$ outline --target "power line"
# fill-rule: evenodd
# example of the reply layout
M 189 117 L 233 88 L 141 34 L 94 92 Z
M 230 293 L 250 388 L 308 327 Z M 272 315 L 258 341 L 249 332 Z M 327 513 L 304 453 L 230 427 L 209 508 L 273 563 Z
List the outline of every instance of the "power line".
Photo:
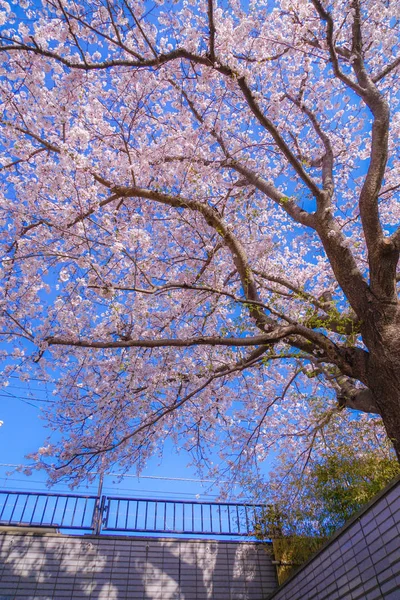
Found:
M 233 483 L 226 481 L 210 480 L 204 479 L 182 478 L 177 477 L 155 476 L 140 476 L 129 474 L 124 474 L 111 472 L 105 475 L 108 476 L 108 475 L 113 476 L 118 476 L 130 478 L 147 479 L 151 479 L 171 481 L 180 481 L 196 483 L 210 483 L 214 484 L 219 483 Z
M 200 494 L 185 492 L 174 492 L 162 490 L 136 489 L 137 488 L 125 488 L 120 492 L 127 493 L 133 493 L 140 496 L 146 493 L 146 497 L 150 495 L 155 498 L 166 496 L 174 498 L 188 497 L 192 498 Z M 115 493 L 115 488 L 106 485 L 102 490 L 110 494 Z M 58 488 L 54 493 L 71 493 L 71 489 L 62 488 Z M 23 492 L 28 490 L 21 486 L 13 486 L 12 491 L 19 491 Z M 97 490 L 97 484 L 87 486 L 90 494 Z M 0 479 L 8 480 L 9 479 L 13 481 L 24 482 L 24 480 L 16 478 L 0 477 Z M 207 494 L 207 498 L 215 498 L 219 496 L 216 494 Z M 39 483 L 44 485 L 43 482 L 33 480 L 29 483 Z M 48 493 L 44 490 L 40 490 L 35 493 Z M 90 493 L 90 488 L 96 488 L 91 492 Z M 80 493 L 84 493 L 82 490 Z
M 36 381 L 41 382 L 50 383 L 50 381 L 46 379 L 42 378 L 37 378 L 29 377 L 29 382 L 32 381 Z M 20 376 L 11 374 L 11 375 L 6 376 L 9 378 L 19 379 L 21 382 Z
M 28 381 L 26 386 L 19 386 L 12 383 L 9 385 L 5 385 L 0 383 L 0 387 L 4 387 L 7 390 L 11 389 L 13 390 L 18 389 L 20 390 L 31 391 L 30 381 L 29 383 Z M 48 389 L 44 389 L 37 388 L 33 391 L 38 392 L 50 393 Z
M 193 492 L 178 492 L 163 490 L 140 489 L 128 487 L 120 491 L 124 493 L 133 493 L 136 495 L 141 495 L 145 494 L 154 497 L 161 497 L 165 496 L 177 498 L 184 497 L 191 497 L 199 495 Z M 0 479 L 3 479 L 5 484 L 9 481 L 22 483 L 26 480 L 16 477 L 8 476 L 0 477 Z M 111 486 L 104 486 L 103 491 L 109 493 L 115 493 L 116 488 Z M 71 493 L 71 489 L 62 488 L 58 488 L 54 493 Z M 97 484 L 89 484 L 84 488 L 91 493 L 91 488 L 95 488 L 95 492 L 97 488 Z M 13 491 L 28 491 L 23 486 L 13 486 Z M 45 485 L 44 481 L 34 480 L 30 480 L 29 483 Z M 214 498 L 218 496 L 217 494 L 205 494 L 209 498 Z M 40 490 L 36 493 L 48 493 L 44 490 Z M 84 493 L 82 490 L 80 493 Z
M 56 400 L 43 399 L 31 396 L 23 396 L 11 394 L 6 394 L 0 393 L 0 397 L 2 397 L 14 400 L 21 400 L 23 401 L 28 400 L 41 402 L 54 403 L 55 401 Z
M 173 481 L 187 482 L 194 483 L 209 483 L 213 484 L 224 483 L 231 483 L 234 485 L 236 482 L 227 481 L 223 480 L 222 481 L 205 479 L 199 479 L 178 477 L 174 477 L 143 475 L 124 474 L 115 472 L 104 473 L 106 477 L 110 476 L 126 478 L 148 479 L 158 480 Z M 5 463 L 0 463 L 0 467 L 10 467 L 17 468 L 22 466 L 19 464 Z M 96 472 L 97 473 L 89 473 L 95 475 L 100 474 Z

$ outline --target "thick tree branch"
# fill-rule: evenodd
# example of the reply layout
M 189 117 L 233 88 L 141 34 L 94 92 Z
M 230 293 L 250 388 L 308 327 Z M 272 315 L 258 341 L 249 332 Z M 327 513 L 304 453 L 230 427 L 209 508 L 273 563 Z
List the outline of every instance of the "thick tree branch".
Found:
M 352 60 L 352 66 L 362 90 L 359 94 L 372 112 L 374 119 L 372 130 L 370 161 L 367 173 L 360 195 L 359 204 L 362 221 L 369 253 L 374 255 L 378 245 L 382 243 L 383 234 L 379 219 L 377 198 L 382 185 L 383 178 L 387 160 L 389 123 L 389 108 L 385 100 L 367 72 L 363 58 L 360 5 L 358 0 L 353 0 L 353 8 L 355 12 L 353 24 Z
M 348 298 L 352 308 L 361 320 L 366 309 L 368 285 L 363 276 L 349 247 L 346 238 L 328 208 L 320 217 L 316 228 L 318 232 L 331 265 L 333 271 L 339 284 Z
M 214 19 L 214 11 L 213 0 L 208 0 L 208 11 L 209 33 L 209 55 L 211 62 L 215 62 L 216 57 L 215 50 L 215 39 L 216 31 Z
M 315 182 L 305 171 L 301 163 L 296 157 L 291 150 L 276 127 L 269 118 L 265 116 L 246 81 L 245 77 L 242 76 L 237 79 L 238 84 L 249 107 L 259 123 L 270 133 L 276 144 L 289 163 L 293 168 L 303 182 L 316 198 L 320 198 L 321 191 Z
M 47 336 L 43 341 L 50 346 L 65 346 L 102 349 L 121 348 L 145 348 L 188 347 L 199 346 L 224 347 L 265 346 L 277 343 L 281 340 L 286 340 L 290 345 L 302 349 L 306 348 L 301 342 L 297 343 L 298 338 L 308 341 L 312 346 L 307 351 L 317 350 L 322 361 L 337 365 L 343 374 L 354 377 L 353 369 L 347 349 L 341 348 L 324 335 L 303 325 L 293 323 L 285 326 L 276 326 L 269 333 L 257 336 L 243 337 L 203 336 L 188 338 L 132 339 L 102 341 L 63 336 Z
M 357 80 L 357 85 L 340 71 L 333 39 L 334 27 L 332 16 L 324 9 L 320 0 L 312 0 L 315 7 L 321 19 L 327 23 L 326 37 L 335 76 L 349 87 L 361 98 L 372 113 L 373 118 L 370 158 L 368 169 L 359 197 L 360 215 L 368 251 L 370 271 L 370 287 L 375 296 L 389 302 L 396 302 L 397 295 L 393 283 L 398 256 L 396 252 L 390 252 L 388 248 L 388 240 L 385 240 L 379 216 L 378 198 L 382 185 L 388 155 L 389 107 L 385 99 L 378 89 L 372 77 L 368 74 L 363 57 L 363 44 L 361 26 L 361 13 L 359 0 L 352 0 L 352 6 L 354 13 L 352 33 L 351 64 Z
M 400 66 L 400 57 L 396 58 L 391 64 L 387 65 L 380 73 L 373 77 L 372 78 L 373 83 L 377 83 L 382 80 L 385 76 L 389 74 L 399 66 Z
M 393 233 L 390 239 L 390 243 L 395 247 L 398 252 L 400 251 L 400 227 L 395 231 L 397 232 Z
M 158 295 L 164 292 L 189 290 L 190 291 L 209 292 L 209 293 L 227 297 L 237 303 L 249 305 L 250 301 L 246 298 L 241 298 L 230 292 L 229 291 L 206 285 L 199 285 L 187 283 L 170 283 L 149 289 L 145 289 L 134 287 L 128 287 L 116 285 L 117 286 L 112 285 L 110 286 L 113 290 L 122 291 L 142 293 L 148 295 Z M 251 304 L 261 307 L 267 310 L 270 310 L 267 304 L 260 301 L 252 300 Z M 93 289 L 104 289 L 104 286 L 92 285 L 87 286 Z
M 295 221 L 308 227 L 315 228 L 315 222 L 314 215 L 299 207 L 295 200 L 288 197 L 271 183 L 267 181 L 236 158 L 231 157 L 227 149 L 220 136 L 218 136 L 218 141 L 227 158 L 217 162 L 212 160 L 208 160 L 184 156 L 168 156 L 162 161 L 167 163 L 176 161 L 181 163 L 186 161 L 203 164 L 209 166 L 217 164 L 218 168 L 232 169 L 244 176 L 246 183 L 255 187 L 275 202 Z M 209 132 L 213 135 L 216 132 Z
M 264 313 L 260 308 L 251 303 L 253 301 L 260 302 L 256 284 L 247 258 L 245 250 L 242 244 L 227 226 L 218 213 L 216 209 L 200 201 L 187 199 L 178 196 L 174 196 L 155 191 L 148 190 L 137 187 L 128 187 L 112 186 L 111 191 L 120 198 L 129 197 L 142 198 L 155 201 L 172 207 L 192 210 L 202 214 L 207 224 L 215 230 L 222 239 L 231 252 L 233 261 L 238 271 L 244 290 L 246 298 L 249 303 L 249 310 L 250 314 L 255 320 L 257 325 L 264 330 L 274 324 Z
M 276 283 L 290 290 L 300 298 L 306 300 L 311 304 L 327 313 L 331 311 L 333 306 L 332 302 L 321 299 L 317 299 L 308 292 L 303 289 L 296 286 L 291 282 L 280 276 L 274 276 L 258 270 L 254 269 L 253 270 L 254 273 L 264 279 L 271 282 Z
M 331 15 L 323 6 L 321 0 L 311 0 L 319 16 L 326 24 L 326 39 L 333 70 L 336 77 L 339 79 L 359 95 L 363 92 L 358 84 L 353 81 L 342 72 L 339 65 L 334 39 L 334 23 Z
M 338 402 L 340 407 L 359 411 L 367 413 L 380 414 L 379 410 L 376 405 L 372 392 L 367 388 L 359 388 L 354 385 L 348 377 L 339 377 L 336 381 L 337 396 Z
M 279 205 L 292 219 L 301 224 L 309 227 L 315 229 L 316 225 L 316 221 L 314 215 L 300 208 L 293 199 L 284 195 L 272 184 L 268 182 L 241 162 L 232 159 L 226 162 L 227 165 L 245 177 L 249 184 L 251 184 Z
M 315 223 L 312 215 L 299 207 L 293 199 L 287 197 L 278 190 L 273 184 L 268 182 L 237 159 L 234 159 L 230 154 L 225 143 L 220 135 L 214 129 L 209 132 L 217 141 L 221 148 L 226 158 L 225 162 L 221 163 L 221 167 L 231 168 L 244 176 L 248 182 L 270 198 L 279 205 L 297 222 L 310 227 L 314 227 Z M 204 124 L 204 120 L 187 94 L 184 90 L 179 88 L 175 82 L 171 81 L 171 84 L 182 93 L 191 110 L 195 117 L 200 123 Z
M 297 106 L 309 119 L 316 133 L 322 142 L 325 150 L 325 152 L 322 158 L 322 176 L 323 188 L 325 192 L 322 204 L 320 201 L 320 208 L 324 209 L 330 205 L 330 201 L 332 197 L 334 189 L 333 169 L 334 163 L 333 153 L 331 143 L 329 137 L 322 129 L 315 114 L 305 105 L 303 101 L 293 97 L 287 93 L 287 98 Z
M 178 338 L 150 339 L 135 339 L 112 341 L 101 341 L 77 339 L 70 337 L 63 337 L 53 336 L 48 337 L 44 340 L 49 346 L 54 345 L 93 348 L 103 349 L 110 348 L 151 348 L 174 347 L 211 346 L 217 346 L 240 347 L 265 345 L 277 342 L 296 330 L 295 326 L 290 325 L 288 326 L 276 327 L 272 332 L 264 335 L 249 337 L 222 337 L 218 336 L 210 337 Z

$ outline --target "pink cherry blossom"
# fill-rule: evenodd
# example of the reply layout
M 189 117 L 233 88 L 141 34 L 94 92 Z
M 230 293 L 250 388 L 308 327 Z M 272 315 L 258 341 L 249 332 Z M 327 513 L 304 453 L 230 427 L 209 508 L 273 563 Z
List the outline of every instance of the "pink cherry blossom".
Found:
M 1 329 L 7 348 L 20 347 L 25 351 L 12 365 L 5 355 L 5 376 L 11 367 L 25 377 L 34 371 L 55 382 L 58 400 L 46 414 L 50 424 L 63 435 L 63 445 L 46 444 L 36 457 L 55 477 L 66 476 L 76 483 L 101 464 L 141 468 L 169 437 L 206 466 L 213 446 L 219 443 L 228 468 L 258 466 L 272 448 L 295 448 L 301 457 L 322 443 L 324 429 L 339 418 L 344 431 L 360 430 L 353 423 L 379 416 L 398 456 L 400 452 L 400 313 L 397 282 L 400 244 L 399 211 L 399 7 L 384 0 L 282 0 L 241 4 L 236 0 L 155 4 L 147 13 L 148 4 L 134 0 L 26 1 L 13 16 L 11 5 L 1 2 L 1 119 L 2 143 L 0 209 L 2 260 Z

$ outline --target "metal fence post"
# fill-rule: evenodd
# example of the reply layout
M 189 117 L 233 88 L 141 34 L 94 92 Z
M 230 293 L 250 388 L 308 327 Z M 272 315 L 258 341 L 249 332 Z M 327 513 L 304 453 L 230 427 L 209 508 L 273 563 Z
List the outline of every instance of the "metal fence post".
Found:
M 99 482 L 98 486 L 97 497 L 94 509 L 92 523 L 92 530 L 95 535 L 99 535 L 101 531 L 102 518 L 103 514 L 104 506 L 104 496 L 103 498 L 102 493 L 104 478 L 104 472 L 101 470 L 99 474 Z
M 96 500 L 96 505 L 94 510 L 92 527 L 94 535 L 100 535 L 101 533 L 102 524 L 104 511 L 106 500 L 106 496 L 102 496 Z

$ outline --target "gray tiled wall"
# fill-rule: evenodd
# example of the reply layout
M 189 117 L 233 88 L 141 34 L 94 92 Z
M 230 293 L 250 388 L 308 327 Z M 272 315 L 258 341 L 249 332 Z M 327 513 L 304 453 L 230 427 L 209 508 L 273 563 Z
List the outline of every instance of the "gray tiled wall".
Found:
M 393 600 L 400 600 L 400 480 L 387 490 L 361 514 L 347 525 L 309 562 L 277 591 L 270 596 L 270 600 L 374 600 L 378 599 Z
M 27 533 L 8 530 L 0 533 L 0 600 L 19 598 L 46 600 L 55 599 L 72 599 L 77 600 L 90 598 L 106 600 L 262 600 L 276 587 L 276 577 L 271 555 L 262 545 L 246 542 L 241 543 L 199 540 L 139 538 L 100 536 L 67 536 L 54 533 Z
M 285 584 L 276 591 L 276 578 L 271 553 L 262 545 L 249 542 L 236 543 L 219 541 L 98 536 L 69 536 L 57 534 L 0 529 L 0 600 L 19 598 L 42 600 L 58 599 L 151 600 L 289 600 L 400 600 L 400 480 L 398 480 L 329 542 L 322 550 Z

